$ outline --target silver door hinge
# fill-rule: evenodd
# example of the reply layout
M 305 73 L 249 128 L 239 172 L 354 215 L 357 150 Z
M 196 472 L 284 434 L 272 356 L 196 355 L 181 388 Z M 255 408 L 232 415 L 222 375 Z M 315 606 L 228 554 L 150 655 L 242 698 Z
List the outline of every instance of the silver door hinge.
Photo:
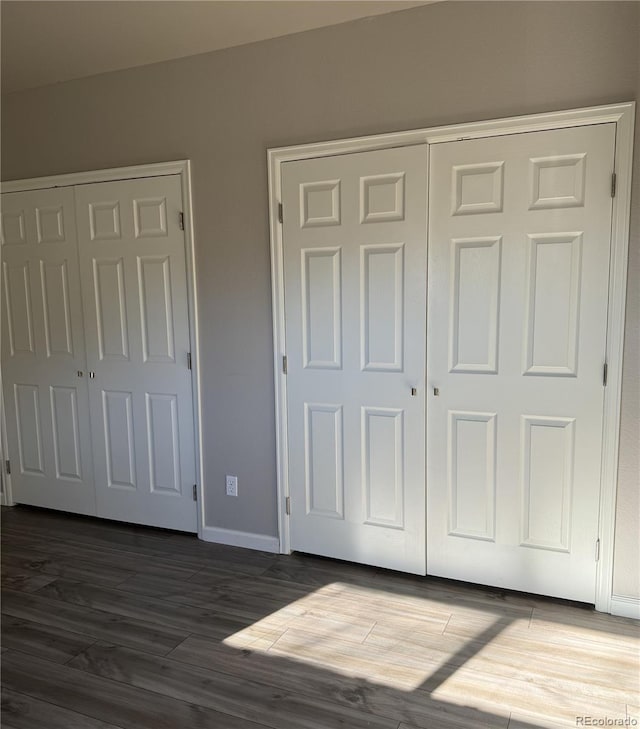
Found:
M 290 497 L 287 496 L 285 500 L 285 509 L 286 515 L 288 515 L 289 516 L 291 512 L 290 505 Z
M 283 355 L 282 360 L 282 371 L 285 376 L 288 372 L 288 360 L 286 355 Z
M 196 501 L 197 501 L 197 484 L 194 484 L 193 487 L 193 500 Z
M 188 352 L 187 355 L 187 366 L 190 371 L 192 368 L 192 359 L 191 352 Z
M 615 197 L 616 193 L 617 180 L 617 176 L 615 172 L 613 172 L 611 178 L 611 198 Z
M 595 556 L 595 562 L 599 561 L 600 555 L 600 540 L 599 537 L 596 541 Z
M 278 203 L 278 219 L 279 223 L 283 224 L 283 205 L 282 203 Z
M 607 387 L 608 373 L 608 364 L 606 361 L 603 366 L 603 386 Z
M 184 214 L 185 213 L 181 212 L 179 214 L 179 224 L 180 230 L 183 230 L 184 232 Z
M 11 467 L 10 460 L 6 460 L 5 463 L 5 469 L 7 474 L 10 475 L 11 473 Z

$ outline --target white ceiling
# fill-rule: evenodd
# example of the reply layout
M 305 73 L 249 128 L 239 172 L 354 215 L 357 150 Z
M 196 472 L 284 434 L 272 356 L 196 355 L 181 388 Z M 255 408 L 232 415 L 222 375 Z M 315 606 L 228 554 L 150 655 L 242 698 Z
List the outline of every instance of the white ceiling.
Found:
M 85 0 L 60 2 L 56 0 L 2 0 L 0 4 L 1 20 L 1 51 L 2 89 L 4 93 L 211 51 L 422 5 L 426 1 L 344 0 L 127 0 L 121 1 Z

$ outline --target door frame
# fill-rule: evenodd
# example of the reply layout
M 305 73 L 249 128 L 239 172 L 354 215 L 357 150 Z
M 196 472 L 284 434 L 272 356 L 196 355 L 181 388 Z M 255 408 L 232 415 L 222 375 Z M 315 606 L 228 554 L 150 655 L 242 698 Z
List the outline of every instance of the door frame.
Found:
M 2 182 L 0 188 L 0 192 L 7 193 L 73 186 L 86 184 L 176 175 L 180 176 L 183 207 L 183 219 L 185 239 L 185 257 L 187 276 L 187 285 L 189 336 L 191 352 L 193 414 L 195 447 L 195 461 L 197 492 L 197 533 L 199 538 L 203 538 L 205 508 L 204 507 L 203 459 L 202 436 L 200 359 L 197 284 L 195 260 L 195 243 L 193 219 L 193 207 L 190 159 L 116 168 L 112 168 Z
M 616 175 L 616 193 L 613 199 L 606 354 L 608 378 L 604 393 L 603 439 L 599 520 L 600 557 L 596 567 L 596 610 L 609 613 L 612 607 L 613 561 L 624 334 L 630 215 L 635 102 L 623 103 L 514 117 L 277 148 L 267 149 L 274 356 L 278 520 L 280 553 L 290 553 L 290 537 L 287 513 L 287 499 L 289 495 L 288 470 L 287 389 L 286 375 L 283 371 L 283 358 L 286 353 L 284 286 L 284 259 L 282 227 L 279 221 L 279 208 L 282 198 L 282 164 L 291 161 L 427 143 L 427 164 L 431 144 L 607 123 L 616 123 L 614 170 Z

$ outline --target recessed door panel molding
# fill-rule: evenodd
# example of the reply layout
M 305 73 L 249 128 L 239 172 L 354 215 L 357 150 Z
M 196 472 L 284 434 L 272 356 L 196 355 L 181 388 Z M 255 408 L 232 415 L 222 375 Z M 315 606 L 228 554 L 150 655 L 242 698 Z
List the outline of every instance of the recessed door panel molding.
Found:
M 30 268 L 28 260 L 14 264 L 3 261 L 3 273 L 7 319 L 7 329 L 9 344 L 9 350 L 12 357 L 19 354 L 35 355 L 34 328 L 32 313 Z
M 522 546 L 566 552 L 570 551 L 571 506 L 573 485 L 575 432 L 575 418 L 550 418 L 522 415 Z
M 93 241 L 109 241 L 121 239 L 121 226 L 120 205 L 118 201 L 102 201 L 90 203 L 88 207 L 90 227 L 90 239 Z
M 178 408 L 178 398 L 176 394 L 154 393 L 145 393 L 146 406 L 148 451 L 149 461 L 150 485 L 151 491 L 180 495 L 182 491 L 181 482 L 180 447 Z
M 586 153 L 566 155 L 556 155 L 530 159 L 530 184 L 531 194 L 530 209 L 546 209 L 584 206 L 584 199 L 586 172 Z
M 344 472 L 343 449 L 343 413 L 341 405 L 311 403 L 304 403 L 306 513 L 327 518 L 344 519 Z
M 341 248 L 306 249 L 302 250 L 302 294 L 304 318 L 302 331 L 304 343 L 303 355 L 305 368 L 338 369 L 342 366 L 342 339 Z
M 129 360 L 129 338 L 125 294 L 124 271 L 124 258 L 119 258 L 93 259 L 93 274 L 95 295 L 96 327 L 100 360 Z
M 303 160 L 285 164 L 282 183 L 286 348 L 287 420 L 291 545 L 296 550 L 422 574 L 425 568 L 424 512 L 426 297 L 426 146 L 420 146 Z
M 361 339 L 361 355 L 362 369 L 372 371 L 403 371 L 404 333 L 404 243 L 388 245 L 366 245 L 361 247 L 361 321 L 360 325 Z
M 448 468 L 448 534 L 460 537 L 491 541 L 495 541 L 496 452 L 496 413 L 487 413 L 452 411 L 448 412 L 448 438 L 447 451 L 449 459 Z
M 1 216 L 2 222 L 1 230 L 2 238 L 2 245 L 10 246 L 15 245 L 25 245 L 27 242 L 26 238 L 25 215 L 24 209 L 8 212 L 3 212 Z
M 56 475 L 57 479 L 76 481 L 82 481 L 80 426 L 78 418 L 77 389 L 72 387 L 53 386 L 49 388 L 50 394 Z
M 171 281 L 170 260 L 169 256 L 146 256 L 137 258 L 138 280 L 140 295 L 140 306 L 142 337 L 143 358 L 145 362 L 175 362 L 175 356 L 173 326 L 173 306 L 171 290 Z
M 69 292 L 68 271 L 67 260 L 52 262 L 40 260 L 40 281 L 44 315 L 44 321 L 46 352 L 48 358 L 55 356 L 73 357 L 72 324 Z
M 44 476 L 45 470 L 41 421 L 39 386 L 30 384 L 14 384 L 18 441 L 18 446 L 20 462 L 20 470 L 22 474 L 39 475 Z
M 59 243 L 65 241 L 64 209 L 62 205 L 53 205 L 55 206 L 35 207 L 37 239 L 37 243 Z
M 529 255 L 528 260 L 528 308 L 526 320 L 526 347 L 524 369 L 525 375 L 577 376 L 580 317 L 580 303 L 582 260 L 582 232 L 528 234 Z
M 341 206 L 340 191 L 341 182 L 339 179 L 304 183 L 299 186 L 300 203 L 299 216 L 301 228 L 318 227 L 340 225 Z
M 404 465 L 405 461 L 404 444 L 404 412 L 398 409 L 366 407 L 362 407 L 362 457 L 363 487 L 365 507 L 365 523 L 380 526 L 399 529 L 404 528 Z
M 164 237 L 168 236 L 167 223 L 167 203 L 165 198 L 145 198 L 141 199 L 134 199 L 134 214 L 135 238 Z
M 449 309 L 451 313 L 449 345 L 449 372 L 483 373 L 496 374 L 498 370 L 498 339 L 500 312 L 501 263 L 502 237 L 490 237 L 454 239 L 451 243 L 451 280 Z
M 430 155 L 429 276 L 429 374 L 427 510 L 428 571 L 435 575 L 588 602 L 595 601 L 597 563 L 594 556 L 599 527 L 604 405 L 603 366 L 607 356 L 607 329 L 612 213 L 610 174 L 614 164 L 615 126 L 603 124 L 456 141 L 434 145 Z M 471 215 L 490 210 L 478 206 L 495 202 L 491 215 Z M 489 176 L 487 160 L 500 160 Z
M 457 165 L 452 167 L 452 215 L 463 215 L 483 213 L 494 213 L 502 211 L 503 203 L 504 169 L 504 161 L 475 164 Z
M 362 223 L 385 222 L 400 221 L 404 219 L 405 195 L 405 176 L 403 172 L 397 173 L 369 176 L 360 178 L 360 218 Z
M 133 406 L 132 402 L 133 392 L 107 391 L 103 389 L 102 393 L 104 432 L 104 439 L 107 467 L 107 485 L 111 488 L 119 488 L 136 489 L 136 453 L 134 437 Z

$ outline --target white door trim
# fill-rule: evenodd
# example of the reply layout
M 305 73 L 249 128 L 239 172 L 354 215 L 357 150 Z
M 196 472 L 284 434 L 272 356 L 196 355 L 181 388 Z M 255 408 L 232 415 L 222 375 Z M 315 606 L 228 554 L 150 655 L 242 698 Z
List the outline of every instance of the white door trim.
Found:
M 195 244 L 193 220 L 193 206 L 191 180 L 191 167 L 189 159 L 143 165 L 90 171 L 2 182 L 1 187 L 2 193 L 81 185 L 82 184 L 173 175 L 180 175 L 183 204 L 189 321 L 192 373 L 192 393 L 193 403 L 197 486 L 198 498 L 197 511 L 198 517 L 197 532 L 201 539 L 205 528 L 204 515 L 204 495 L 206 491 L 203 481 L 201 410 L 201 390 L 196 268 L 195 263 Z
M 428 145 L 457 140 L 606 123 L 616 123 L 615 171 L 617 176 L 617 189 L 613 204 L 612 244 L 610 274 L 607 347 L 608 382 L 604 395 L 604 418 L 600 512 L 600 559 L 597 566 L 596 610 L 610 612 L 612 607 L 613 559 L 623 353 L 633 143 L 635 102 L 620 104 L 546 113 L 502 119 L 271 149 L 267 150 L 270 229 L 276 420 L 278 516 L 280 551 L 287 554 L 290 550 L 289 526 L 286 511 L 286 499 L 289 493 L 288 476 L 288 448 L 286 406 L 287 398 L 286 377 L 283 373 L 282 358 L 286 356 L 282 227 L 279 223 L 278 207 L 281 200 L 282 164 L 289 161 L 424 143 Z

